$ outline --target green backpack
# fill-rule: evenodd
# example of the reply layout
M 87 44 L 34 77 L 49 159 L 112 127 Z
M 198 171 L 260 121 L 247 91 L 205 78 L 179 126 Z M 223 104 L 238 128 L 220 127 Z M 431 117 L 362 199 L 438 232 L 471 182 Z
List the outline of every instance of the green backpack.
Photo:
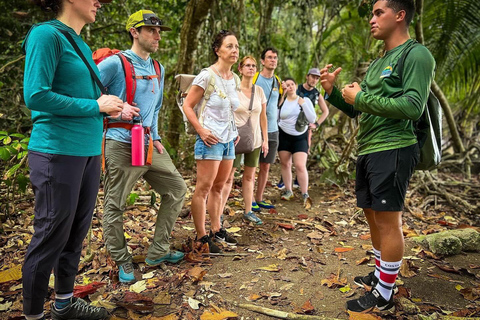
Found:
M 431 170 L 436 169 L 441 160 L 442 152 L 442 110 L 438 99 L 431 90 L 422 116 L 416 121 L 414 121 L 414 127 L 420 149 L 420 159 L 415 169 L 416 170 Z M 408 54 L 414 47 L 423 45 L 417 42 L 416 42 L 403 53 L 398 62 L 398 74 L 401 81 L 402 78 L 404 62 Z

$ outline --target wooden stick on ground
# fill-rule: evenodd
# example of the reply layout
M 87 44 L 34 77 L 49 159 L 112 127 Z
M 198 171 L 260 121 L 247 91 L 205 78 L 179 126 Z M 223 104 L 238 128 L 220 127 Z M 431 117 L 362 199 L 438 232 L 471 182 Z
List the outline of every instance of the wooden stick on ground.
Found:
M 309 315 L 304 315 L 281 311 L 273 309 L 263 307 L 251 304 L 241 304 L 233 303 L 238 307 L 252 311 L 281 319 L 307 320 L 338 320 L 340 319 L 323 316 Z

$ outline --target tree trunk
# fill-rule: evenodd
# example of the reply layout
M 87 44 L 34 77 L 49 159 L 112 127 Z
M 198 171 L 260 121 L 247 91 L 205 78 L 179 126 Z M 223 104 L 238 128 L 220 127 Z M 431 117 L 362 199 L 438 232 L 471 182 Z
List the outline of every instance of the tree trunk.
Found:
M 454 150 L 460 153 L 464 153 L 465 149 L 459 133 L 457 127 L 452 111 L 448 101 L 443 92 L 437 83 L 434 80 L 431 85 L 432 90 L 439 100 L 441 106 L 449 128 L 453 142 Z M 415 28 L 416 37 L 417 41 L 423 44 L 424 42 L 424 38 L 422 18 L 423 14 L 423 6 L 424 0 L 416 0 L 416 12 L 418 16 L 417 21 Z M 469 161 L 467 161 L 466 168 L 467 176 L 471 175 L 470 174 L 470 168 Z
M 275 0 L 265 0 L 260 2 L 261 3 L 258 35 L 257 40 L 257 45 L 260 50 L 262 50 L 267 47 L 272 45 L 270 36 L 269 32 L 271 21 L 273 11 L 275 3 Z
M 208 14 L 211 7 L 211 0 L 190 0 L 185 11 L 185 16 L 180 35 L 180 46 L 177 64 L 175 70 L 175 74 L 183 73 L 190 74 L 193 72 L 198 41 L 199 32 Z M 167 134 L 167 140 L 173 150 L 179 150 L 179 141 L 180 133 L 183 129 L 183 121 L 181 112 L 177 109 L 175 98 L 177 87 L 175 82 L 171 81 L 166 95 L 168 104 L 163 104 L 170 107 L 170 112 Z

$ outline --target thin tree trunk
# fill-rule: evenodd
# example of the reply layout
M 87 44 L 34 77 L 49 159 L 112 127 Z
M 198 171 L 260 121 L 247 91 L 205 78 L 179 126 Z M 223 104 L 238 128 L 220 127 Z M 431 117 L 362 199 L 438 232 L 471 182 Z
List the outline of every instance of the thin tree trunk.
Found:
M 453 115 L 452 110 L 446 97 L 438 84 L 434 80 L 431 85 L 432 92 L 436 95 L 439 101 L 448 125 L 451 135 L 453 143 L 454 149 L 457 153 L 465 153 L 465 148 L 459 134 L 455 120 Z M 423 6 L 424 0 L 416 0 L 416 12 L 418 16 L 417 21 L 415 28 L 416 37 L 417 41 L 423 44 L 424 43 L 423 22 L 422 24 L 423 10 Z M 470 178 L 470 170 L 471 172 L 469 156 L 467 160 L 465 167 L 467 175 L 467 178 Z
M 182 73 L 191 74 L 194 68 L 195 59 L 199 38 L 199 33 L 208 14 L 211 7 L 211 0 L 190 0 L 186 9 L 184 21 L 181 31 L 180 40 L 181 38 L 178 60 L 175 70 L 176 74 Z M 174 150 L 179 150 L 179 139 L 183 126 L 183 121 L 181 112 L 176 106 L 175 97 L 177 88 L 175 82 L 171 80 L 167 96 L 168 98 L 166 106 L 170 106 L 170 112 L 167 136 L 167 141 Z

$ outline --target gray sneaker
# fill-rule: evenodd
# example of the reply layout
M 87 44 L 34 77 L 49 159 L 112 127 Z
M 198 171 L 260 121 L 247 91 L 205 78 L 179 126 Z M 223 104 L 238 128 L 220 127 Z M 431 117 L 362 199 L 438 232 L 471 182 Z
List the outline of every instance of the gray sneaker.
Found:
M 294 197 L 294 195 L 292 191 L 291 190 L 287 190 L 281 195 L 281 199 L 284 200 L 288 201 L 293 199 Z
M 106 309 L 102 307 L 94 307 L 88 304 L 83 299 L 79 298 L 72 297 L 70 305 L 62 309 L 58 310 L 52 304 L 51 312 L 51 316 L 53 320 L 95 320 L 106 319 L 109 315 Z

